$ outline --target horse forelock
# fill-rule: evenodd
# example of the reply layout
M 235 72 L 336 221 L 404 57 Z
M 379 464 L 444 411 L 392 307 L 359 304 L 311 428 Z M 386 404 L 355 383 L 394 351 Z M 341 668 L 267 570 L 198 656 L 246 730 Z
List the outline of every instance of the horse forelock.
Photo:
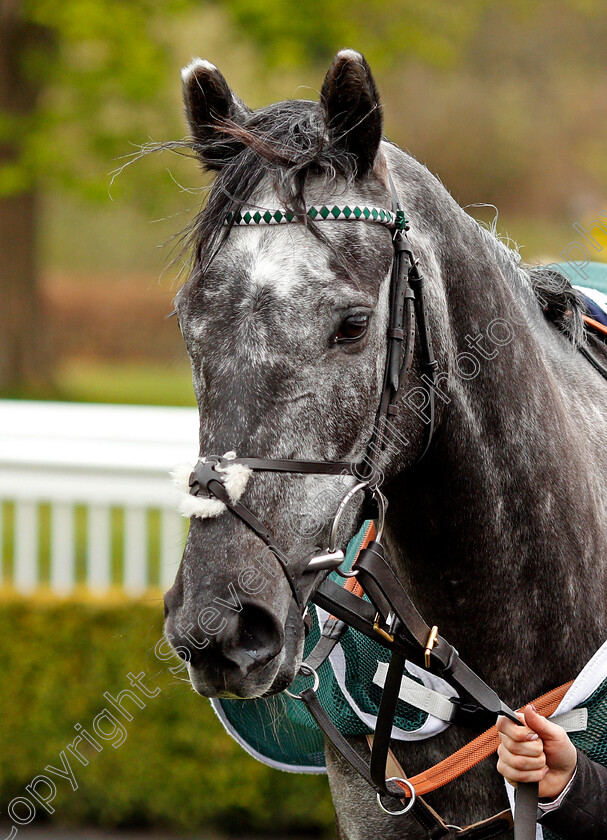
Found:
M 241 124 L 222 125 L 222 132 L 217 131 L 215 143 L 221 146 L 226 144 L 226 132 L 230 142 L 234 144 L 233 154 L 216 178 L 206 206 L 199 216 L 192 230 L 191 240 L 209 259 L 221 244 L 225 230 L 223 224 L 227 214 L 259 199 L 259 190 L 264 183 L 278 199 L 279 205 L 300 213 L 305 203 L 305 190 L 311 176 L 316 180 L 320 180 L 329 188 L 339 182 L 349 184 L 354 180 L 357 164 L 350 154 L 333 146 L 329 141 L 322 111 L 318 103 L 304 100 L 287 100 L 252 112 Z M 205 153 L 212 156 L 212 150 Z

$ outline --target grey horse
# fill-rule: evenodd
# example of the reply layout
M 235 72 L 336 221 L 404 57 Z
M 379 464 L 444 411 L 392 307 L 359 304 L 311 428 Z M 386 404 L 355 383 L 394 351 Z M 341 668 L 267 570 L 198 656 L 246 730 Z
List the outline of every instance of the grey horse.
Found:
M 462 658 L 514 708 L 575 676 L 607 636 L 607 384 L 576 348 L 583 345 L 605 358 L 604 349 L 584 334 L 581 303 L 568 282 L 553 271 L 524 268 L 518 256 L 468 215 L 424 166 L 382 137 L 382 109 L 371 71 L 361 55 L 348 49 L 336 54 L 323 85 L 319 102 L 286 101 L 252 112 L 237 98 L 213 64 L 196 59 L 183 72 L 185 105 L 193 149 L 204 167 L 218 173 L 207 202 L 191 229 L 193 271 L 176 296 L 176 311 L 191 360 L 200 417 L 200 456 L 234 451 L 240 456 L 357 461 L 372 433 L 382 385 L 392 247 L 390 233 L 379 225 L 338 221 L 270 227 L 226 228 L 226 215 L 243 207 L 286 208 L 301 214 L 309 204 L 390 207 L 389 171 L 411 226 L 409 236 L 427 280 L 430 324 L 439 365 L 436 389 L 436 429 L 428 454 L 417 464 L 428 418 L 417 349 L 395 426 L 401 446 L 384 451 L 380 459 L 388 503 L 385 542 L 391 562 L 420 612 L 458 649 Z M 166 600 L 166 634 L 187 664 L 192 685 L 203 696 L 248 698 L 272 695 L 290 686 L 301 662 L 306 623 L 293 610 L 290 588 L 254 533 L 232 514 L 192 519 L 182 564 Z M 342 477 L 258 474 L 247 483 L 243 498 L 297 564 L 326 542 L 330 518 L 349 485 Z M 390 818 L 376 807 L 374 792 L 328 747 L 327 764 L 340 837 L 355 840 L 425 837 L 409 818 Z M 468 824 L 508 806 L 503 782 L 490 759 L 426 799 L 451 823 Z M 431 740 L 393 745 L 408 775 L 422 771 L 472 738 L 471 733 L 452 727 Z M 340 537 L 345 543 L 360 524 L 361 510 L 353 503 L 344 519 Z M 317 521 L 318 528 L 302 528 L 302 518 Z M 366 754 L 366 743 L 352 739 L 355 748 Z M 308 586 L 308 596 L 322 576 L 316 574 Z

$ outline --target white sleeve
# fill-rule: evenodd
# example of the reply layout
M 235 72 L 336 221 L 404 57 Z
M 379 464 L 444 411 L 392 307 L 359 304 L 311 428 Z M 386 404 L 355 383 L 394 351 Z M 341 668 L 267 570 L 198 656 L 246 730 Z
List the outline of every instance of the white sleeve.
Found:
M 547 813 L 558 809 L 562 803 L 564 798 L 570 789 L 577 773 L 577 766 L 573 775 L 563 790 L 556 799 L 550 802 L 538 803 L 539 810 L 543 813 Z

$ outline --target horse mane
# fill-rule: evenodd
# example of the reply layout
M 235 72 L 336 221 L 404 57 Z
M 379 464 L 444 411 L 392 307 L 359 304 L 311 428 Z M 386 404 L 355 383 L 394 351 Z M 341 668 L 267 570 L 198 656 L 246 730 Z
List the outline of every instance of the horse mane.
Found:
M 584 343 L 585 333 L 584 319 L 585 307 L 583 296 L 572 285 L 570 280 L 554 266 L 536 266 L 527 268 L 533 290 L 547 320 L 556 326 L 576 347 Z
M 524 279 L 524 284 L 530 287 L 547 321 L 552 324 L 576 347 L 584 344 L 586 335 L 584 320 L 586 308 L 582 294 L 575 289 L 568 277 L 553 264 L 545 266 L 537 265 L 523 265 L 519 250 L 509 237 L 501 237 L 497 230 L 497 214 L 495 220 L 489 226 L 477 221 L 485 240 L 492 245 L 496 258 L 502 269 L 507 274 L 513 272 Z

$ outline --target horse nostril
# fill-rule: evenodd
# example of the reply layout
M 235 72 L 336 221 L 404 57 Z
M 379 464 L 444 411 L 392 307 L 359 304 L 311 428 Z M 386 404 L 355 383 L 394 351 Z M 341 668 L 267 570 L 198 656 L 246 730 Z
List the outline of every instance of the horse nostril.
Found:
M 169 614 L 169 608 L 166 597 L 165 595 L 164 602 L 164 619 L 166 620 Z
M 238 620 L 227 627 L 220 641 L 223 655 L 246 672 L 264 665 L 276 657 L 283 647 L 284 639 L 284 631 L 276 618 L 271 611 L 264 607 L 248 604 L 244 604 L 238 615 Z
M 222 625 L 215 633 L 182 615 L 178 609 L 171 609 L 165 630 L 166 634 L 178 656 L 187 662 L 191 668 L 203 675 L 209 684 L 220 690 L 238 690 L 239 681 L 252 672 L 271 662 L 281 652 L 284 641 L 284 628 L 270 608 L 260 604 L 243 603 L 239 611 L 224 611 L 221 617 Z

